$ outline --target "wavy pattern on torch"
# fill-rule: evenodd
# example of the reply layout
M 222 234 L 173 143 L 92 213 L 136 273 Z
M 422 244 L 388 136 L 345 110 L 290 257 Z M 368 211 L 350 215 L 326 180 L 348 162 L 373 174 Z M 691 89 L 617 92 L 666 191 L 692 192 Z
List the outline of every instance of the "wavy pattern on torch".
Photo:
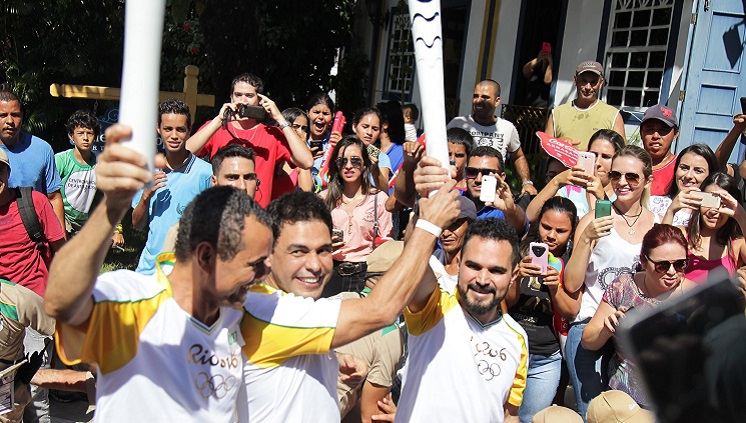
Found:
M 428 18 L 420 13 L 416 13 L 412 19 L 412 33 L 418 35 L 415 39 L 415 43 L 421 42 L 428 48 L 432 48 L 436 41 L 443 41 L 439 33 L 440 25 L 433 25 L 433 22 L 440 17 L 439 12 L 435 12 L 432 16 Z M 431 40 L 429 44 L 427 40 Z

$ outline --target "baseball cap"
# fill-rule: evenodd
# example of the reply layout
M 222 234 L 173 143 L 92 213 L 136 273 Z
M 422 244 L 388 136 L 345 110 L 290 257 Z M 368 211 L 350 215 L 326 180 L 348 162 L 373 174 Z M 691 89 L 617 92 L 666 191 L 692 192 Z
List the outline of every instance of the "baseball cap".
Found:
M 586 415 L 586 419 L 588 423 L 655 423 L 655 417 L 652 412 L 643 409 L 635 402 L 633 398 L 623 391 L 611 390 L 602 393 L 590 402 Z
M 460 203 L 460 213 L 458 219 L 466 218 L 471 221 L 476 220 L 476 206 L 472 200 L 464 196 L 459 196 L 458 200 Z
M 657 119 L 663 122 L 669 127 L 678 127 L 678 121 L 676 115 L 673 110 L 663 105 L 657 103 L 657 105 L 649 107 L 646 111 L 641 122 L 641 124 L 651 119 Z
M 583 423 L 582 419 L 578 413 L 566 407 L 554 405 L 543 409 L 533 416 L 532 423 Z
M 4 163 L 6 165 L 10 168 L 10 165 L 8 156 L 4 149 L 0 149 L 0 163 Z
M 389 240 L 377 247 L 366 259 L 367 268 L 367 272 L 372 273 L 384 273 L 388 271 L 394 263 L 402 254 L 404 247 L 403 241 Z
M 586 72 L 592 72 L 600 76 L 603 76 L 603 69 L 602 65 L 598 62 L 592 61 L 584 61 L 577 66 L 576 71 L 576 75 Z

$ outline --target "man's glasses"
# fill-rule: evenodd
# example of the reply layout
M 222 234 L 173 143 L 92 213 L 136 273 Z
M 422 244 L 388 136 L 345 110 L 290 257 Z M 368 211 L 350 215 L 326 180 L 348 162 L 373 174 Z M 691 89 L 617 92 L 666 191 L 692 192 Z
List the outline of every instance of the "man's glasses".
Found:
M 340 157 L 336 159 L 336 163 L 338 168 L 342 168 L 346 166 L 346 165 L 349 160 L 350 165 L 355 168 L 361 168 L 363 164 L 363 159 L 360 157 L 355 156 L 348 158 L 344 157 Z
M 498 174 L 498 169 L 483 168 L 469 167 L 465 167 L 465 177 L 468 179 L 475 179 L 481 173 L 483 176 L 488 175 L 491 173 Z
M 675 271 L 680 273 L 686 270 L 688 266 L 689 262 L 688 258 L 684 259 L 680 259 L 673 261 L 654 261 L 650 259 L 646 254 L 644 257 L 653 264 L 656 272 L 661 273 L 667 273 L 671 266 L 673 266 Z
M 305 133 L 308 133 L 309 127 L 310 126 L 306 125 L 292 124 L 292 128 L 296 130 L 297 131 L 299 130 Z
M 620 181 L 623 175 L 627 182 L 631 185 L 635 185 L 639 184 L 641 178 L 639 174 L 635 173 L 629 172 L 623 174 L 617 171 L 610 171 L 608 174 L 611 181 Z

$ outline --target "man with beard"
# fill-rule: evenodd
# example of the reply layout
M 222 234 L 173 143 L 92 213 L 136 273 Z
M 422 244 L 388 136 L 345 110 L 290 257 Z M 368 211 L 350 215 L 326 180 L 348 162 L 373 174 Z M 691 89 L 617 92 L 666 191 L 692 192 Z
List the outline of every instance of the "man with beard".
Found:
M 624 123 L 618 109 L 598 99 L 598 94 L 604 84 L 603 69 L 600 63 L 593 61 L 586 61 L 579 64 L 574 75 L 574 82 L 577 92 L 576 99 L 571 102 L 555 107 L 547 121 L 545 132 L 552 137 L 560 138 L 582 150 L 586 151 L 591 135 L 600 129 L 612 129 L 625 138 Z
M 474 221 L 465 234 L 456 295 L 440 290 L 432 273 L 426 276 L 404 313 L 408 332 L 408 363 L 404 371 L 402 393 L 396 413 L 396 422 L 424 421 L 433 422 L 451 422 L 456 415 L 461 422 L 516 422 L 526 380 L 528 354 L 526 333 L 510 316 L 502 313 L 500 306 L 513 279 L 519 258 L 519 240 L 513 228 L 503 220 L 488 218 Z

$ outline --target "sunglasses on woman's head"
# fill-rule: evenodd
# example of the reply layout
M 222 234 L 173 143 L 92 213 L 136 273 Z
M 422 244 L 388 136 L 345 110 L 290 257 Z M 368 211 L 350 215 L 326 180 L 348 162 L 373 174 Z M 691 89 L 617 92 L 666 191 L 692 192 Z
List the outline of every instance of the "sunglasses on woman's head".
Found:
M 339 168 L 343 168 L 346 164 L 348 160 L 352 167 L 359 168 L 361 168 L 363 164 L 363 159 L 360 157 L 355 156 L 348 158 L 344 157 L 340 157 L 336 159 L 336 163 Z
M 667 260 L 659 261 L 655 261 L 651 260 L 648 256 L 643 256 L 654 265 L 656 272 L 661 273 L 667 273 L 671 266 L 673 266 L 676 272 L 682 272 L 686 270 L 688 266 L 689 262 L 688 258 L 684 259 L 680 259 L 672 261 L 665 261 Z
M 622 176 L 624 176 L 627 182 L 631 185 L 635 185 L 639 184 L 641 178 L 639 174 L 631 172 L 623 173 L 616 171 L 609 171 L 608 175 L 611 181 L 617 181 L 621 180 Z
M 491 173 L 497 174 L 498 173 L 497 169 L 483 168 L 469 167 L 465 167 L 465 177 L 468 179 L 476 179 L 480 172 L 483 176 L 488 175 Z

